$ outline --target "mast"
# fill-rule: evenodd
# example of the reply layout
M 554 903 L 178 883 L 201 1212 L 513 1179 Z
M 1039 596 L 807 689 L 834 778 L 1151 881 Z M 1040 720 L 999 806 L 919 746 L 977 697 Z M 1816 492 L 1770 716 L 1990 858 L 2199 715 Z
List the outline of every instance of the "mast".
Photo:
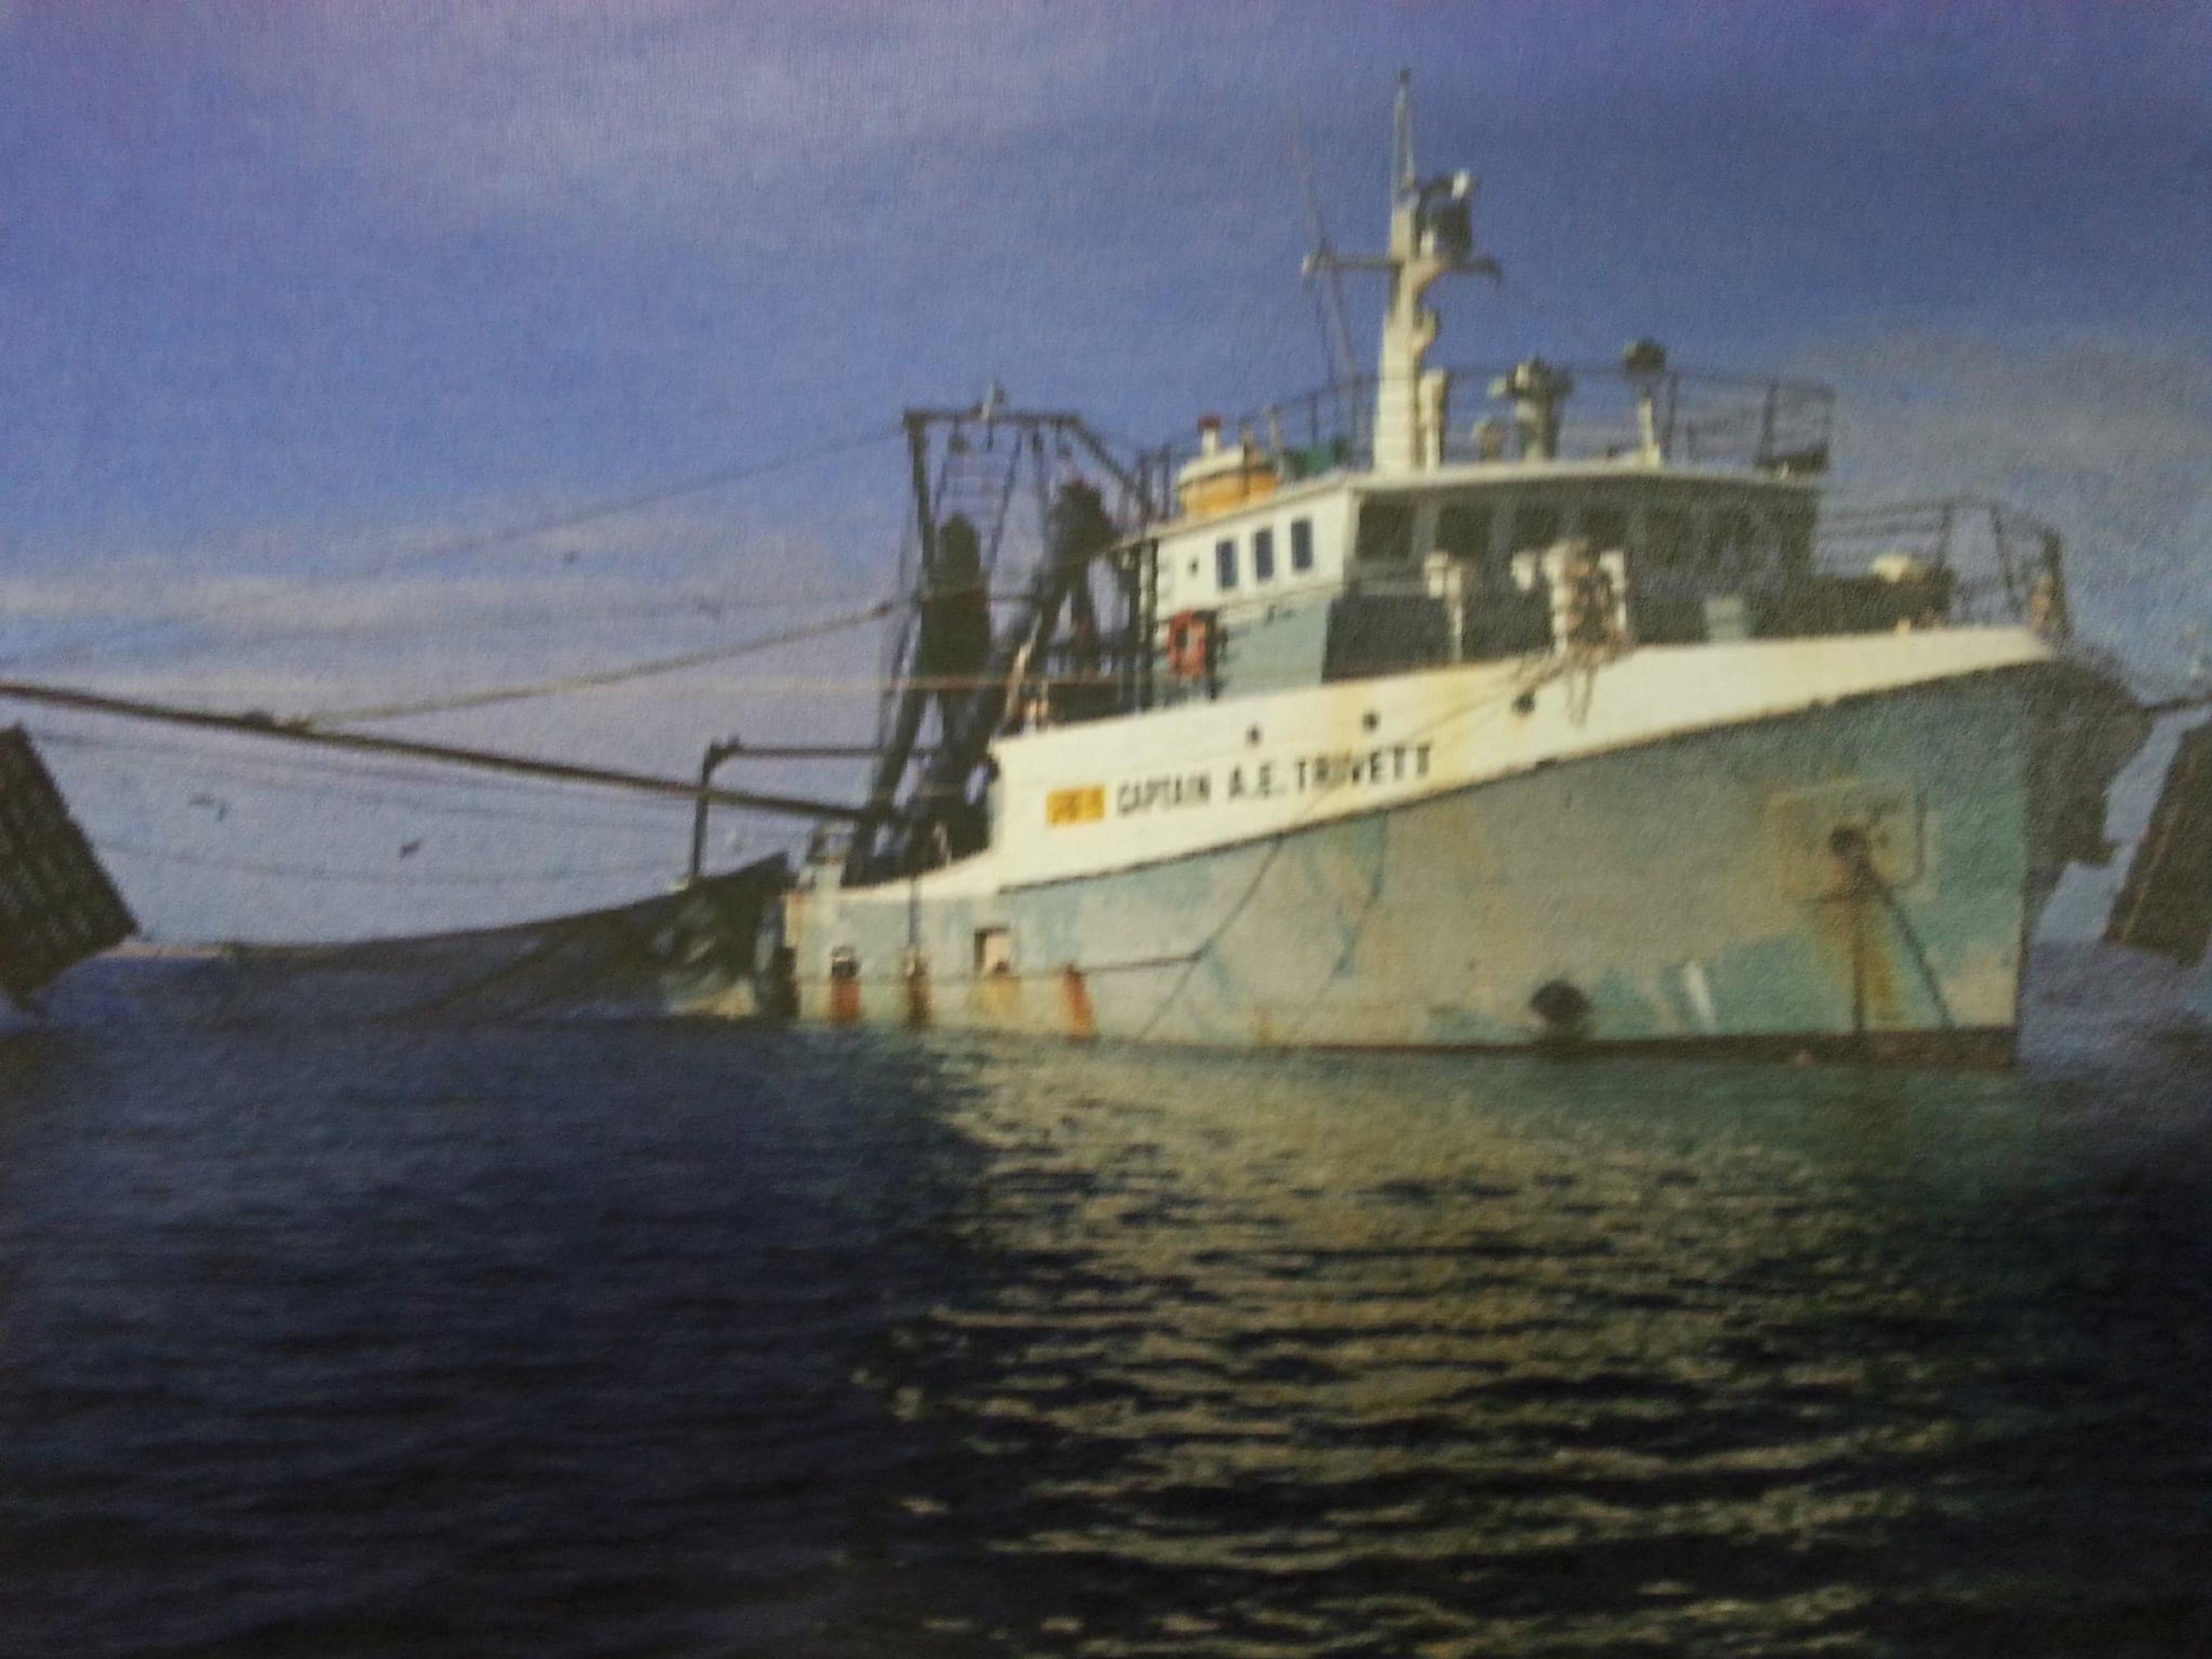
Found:
M 1382 272 L 1390 282 L 1380 343 L 1372 465 L 1377 472 L 1419 471 L 1440 464 L 1446 418 L 1447 376 L 1426 368 L 1426 357 L 1440 331 L 1439 319 L 1424 301 L 1428 289 L 1446 275 L 1481 275 L 1502 281 L 1498 262 L 1474 252 L 1472 221 L 1475 180 L 1466 170 L 1421 180 L 1415 167 L 1409 71 L 1401 71 L 1394 105 L 1389 250 L 1379 257 L 1315 256 L 1316 268 Z
M 1393 145 L 1389 193 L 1394 204 L 1401 193 L 1413 186 L 1416 178 L 1412 127 L 1412 112 L 1409 70 L 1401 69 L 1396 84 L 1393 109 Z

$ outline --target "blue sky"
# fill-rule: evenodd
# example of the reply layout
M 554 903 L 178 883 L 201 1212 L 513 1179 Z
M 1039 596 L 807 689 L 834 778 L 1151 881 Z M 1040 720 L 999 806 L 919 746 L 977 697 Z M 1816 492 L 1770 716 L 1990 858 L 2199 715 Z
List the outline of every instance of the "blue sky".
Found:
M 1479 231 L 1508 268 L 1507 292 L 1449 297 L 1444 357 L 1609 356 L 1634 335 L 1662 337 L 1682 362 L 1817 373 L 1839 384 L 1844 447 L 1865 483 L 1996 489 L 2060 521 L 2077 550 L 2086 608 L 2154 672 L 2178 666 L 2203 614 L 2212 455 L 2212 11 L 2200 4 L 1041 4 L 872 5 L 398 0 L 124 6 L 0 0 L 0 653 L 54 678 L 298 709 L 577 668 L 787 625 L 802 599 L 840 605 L 881 589 L 900 501 L 896 450 L 845 451 L 757 483 L 471 556 L 427 556 L 459 538 L 886 425 L 905 402 L 965 400 L 987 380 L 1147 438 L 1323 378 L 1286 131 L 1302 123 L 1340 243 L 1379 237 L 1391 79 L 1413 69 L 1424 162 L 1483 174 Z M 230 753 L 221 819 L 188 757 L 58 745 L 52 752 L 95 832 L 201 862 L 116 861 L 149 927 L 169 937 L 319 935 L 531 912 L 639 890 L 682 838 L 670 815 L 586 800 L 300 775 L 264 789 Z M 682 769 L 708 737 L 865 730 L 865 699 L 788 682 L 870 669 L 866 639 L 653 687 L 410 727 Z M 349 887 L 225 869 L 252 861 L 378 873 Z M 402 871 L 392 849 L 428 824 L 424 849 Z M 542 881 L 469 884 L 501 867 Z

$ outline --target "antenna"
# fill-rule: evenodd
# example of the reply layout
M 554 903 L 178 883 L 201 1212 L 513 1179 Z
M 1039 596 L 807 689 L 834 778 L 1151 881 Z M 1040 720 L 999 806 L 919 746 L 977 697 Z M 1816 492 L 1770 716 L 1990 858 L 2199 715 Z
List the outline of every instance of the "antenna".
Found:
M 1333 392 L 1358 380 L 1358 371 L 1336 252 L 1328 234 L 1312 165 L 1296 114 L 1292 116 L 1290 136 L 1292 161 L 1298 177 L 1312 250 L 1303 263 L 1302 274 L 1313 289 L 1326 350 L 1330 361 L 1330 388 Z
M 1409 68 L 1400 70 L 1394 103 L 1392 170 L 1389 196 L 1394 204 L 1401 195 L 1415 187 L 1416 174 L 1412 125 L 1411 76 Z

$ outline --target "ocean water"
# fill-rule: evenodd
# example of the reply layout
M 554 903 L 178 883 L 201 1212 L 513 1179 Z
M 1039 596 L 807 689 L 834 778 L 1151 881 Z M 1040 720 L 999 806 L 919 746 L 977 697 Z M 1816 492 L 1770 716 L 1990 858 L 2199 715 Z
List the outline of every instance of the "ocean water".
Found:
M 213 1022 L 159 989 L 159 964 L 83 969 L 45 1025 L 0 1038 L 0 1651 L 10 1656 L 2191 1654 L 2212 1650 L 2212 1064 L 2188 1048 L 2077 1042 L 2012 1077 L 1598 1061 L 1256 1057 L 660 1025 L 452 1027 Z

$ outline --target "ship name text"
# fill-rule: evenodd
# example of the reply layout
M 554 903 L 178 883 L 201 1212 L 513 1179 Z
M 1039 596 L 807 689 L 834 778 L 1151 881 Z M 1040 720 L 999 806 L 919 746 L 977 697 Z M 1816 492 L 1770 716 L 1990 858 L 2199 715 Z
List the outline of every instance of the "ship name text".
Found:
M 1110 789 L 1114 817 L 1125 818 L 1229 804 L 1294 798 L 1349 788 L 1366 789 L 1424 781 L 1430 775 L 1432 744 L 1424 742 L 1237 761 L 1206 769 L 1155 774 L 1120 781 Z M 1048 796 L 1047 823 L 1052 827 L 1100 821 L 1102 803 L 1095 786 L 1079 790 L 1055 790 Z

